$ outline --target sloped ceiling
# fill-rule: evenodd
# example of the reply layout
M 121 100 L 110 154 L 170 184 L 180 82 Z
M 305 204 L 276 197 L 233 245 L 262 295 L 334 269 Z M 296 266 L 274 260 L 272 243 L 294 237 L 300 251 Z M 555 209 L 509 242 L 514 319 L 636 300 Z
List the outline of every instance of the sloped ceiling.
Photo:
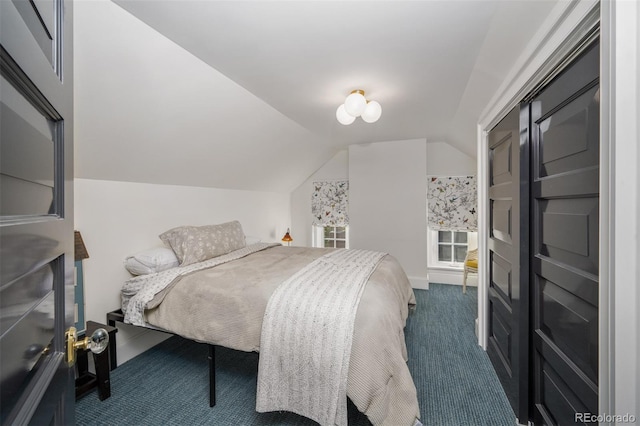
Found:
M 338 150 L 355 143 L 424 138 L 430 141 L 444 141 L 472 156 L 476 155 L 476 121 L 483 109 L 540 24 L 558 2 L 541 0 L 501 1 L 264 1 L 116 0 L 116 4 L 106 1 L 77 1 L 75 13 L 76 102 L 76 176 L 94 178 L 271 191 L 291 191 Z M 379 101 L 384 113 L 377 123 L 367 124 L 358 119 L 351 127 L 338 124 L 334 111 L 352 89 L 365 89 L 368 98 Z

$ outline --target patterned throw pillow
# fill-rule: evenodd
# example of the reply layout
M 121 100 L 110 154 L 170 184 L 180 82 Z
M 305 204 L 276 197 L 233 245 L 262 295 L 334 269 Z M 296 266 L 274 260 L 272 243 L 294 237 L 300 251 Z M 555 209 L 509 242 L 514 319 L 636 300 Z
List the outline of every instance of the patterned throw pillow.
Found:
M 245 240 L 245 236 L 240 223 L 237 221 L 233 221 L 221 224 L 201 226 L 200 227 L 192 226 L 183 226 L 171 229 L 165 232 L 159 236 L 162 241 L 172 248 L 180 262 L 180 265 L 183 266 L 213 258 L 242 248 L 246 246 Z

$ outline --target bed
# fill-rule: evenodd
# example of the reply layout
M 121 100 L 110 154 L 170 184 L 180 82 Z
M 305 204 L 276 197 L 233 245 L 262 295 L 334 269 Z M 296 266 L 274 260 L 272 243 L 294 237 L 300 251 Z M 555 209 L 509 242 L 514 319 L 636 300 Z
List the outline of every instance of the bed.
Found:
M 285 246 L 257 242 L 213 258 L 157 273 L 134 278 L 125 283 L 122 293 L 125 322 L 164 330 L 196 341 L 249 352 L 260 352 L 261 334 L 264 341 L 263 321 L 271 298 L 285 282 L 319 261 L 334 256 L 333 252 L 342 250 Z M 352 337 L 345 376 L 346 394 L 360 411 L 364 413 L 374 425 L 419 425 L 419 411 L 415 386 L 406 363 L 407 355 L 404 337 L 404 327 L 410 308 L 415 305 L 415 297 L 406 275 L 397 261 L 392 256 L 382 254 L 362 288 L 354 317 Z M 329 422 L 308 415 L 295 409 L 288 410 L 313 418 L 323 424 L 344 424 L 340 419 Z M 294 358 L 296 351 L 287 348 Z M 288 310 L 295 311 L 296 306 L 288 306 Z M 261 352 L 260 359 L 262 371 L 262 357 L 267 355 Z M 261 377 L 259 372 L 258 383 L 260 389 Z

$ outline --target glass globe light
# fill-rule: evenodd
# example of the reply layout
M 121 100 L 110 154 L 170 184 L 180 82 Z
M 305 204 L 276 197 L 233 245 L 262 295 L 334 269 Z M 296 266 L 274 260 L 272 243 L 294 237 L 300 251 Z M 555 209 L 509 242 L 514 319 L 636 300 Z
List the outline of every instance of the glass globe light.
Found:
M 364 111 L 361 116 L 364 121 L 368 123 L 374 123 L 380 118 L 382 111 L 381 105 L 375 101 L 368 101 L 367 105 Z
M 344 125 L 349 125 L 355 121 L 356 117 L 350 115 L 346 112 L 344 103 L 338 107 L 338 108 L 336 112 L 336 117 L 339 122 Z
M 346 112 L 353 117 L 357 117 L 361 115 L 364 111 L 366 107 L 367 102 L 364 96 L 364 91 L 360 90 L 356 90 L 351 93 L 346 99 L 344 104 Z

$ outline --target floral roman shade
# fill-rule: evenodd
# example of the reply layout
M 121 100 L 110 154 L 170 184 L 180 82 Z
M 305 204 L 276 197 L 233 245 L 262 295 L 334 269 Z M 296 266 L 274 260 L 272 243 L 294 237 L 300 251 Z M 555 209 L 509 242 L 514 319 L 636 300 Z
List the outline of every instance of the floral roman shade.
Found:
M 477 231 L 477 186 L 475 176 L 439 177 L 433 176 L 428 178 L 428 225 L 431 229 L 438 230 L 463 231 Z
M 322 182 L 313 182 L 312 204 L 313 225 L 320 226 L 348 226 L 348 181 L 324 181 Z

